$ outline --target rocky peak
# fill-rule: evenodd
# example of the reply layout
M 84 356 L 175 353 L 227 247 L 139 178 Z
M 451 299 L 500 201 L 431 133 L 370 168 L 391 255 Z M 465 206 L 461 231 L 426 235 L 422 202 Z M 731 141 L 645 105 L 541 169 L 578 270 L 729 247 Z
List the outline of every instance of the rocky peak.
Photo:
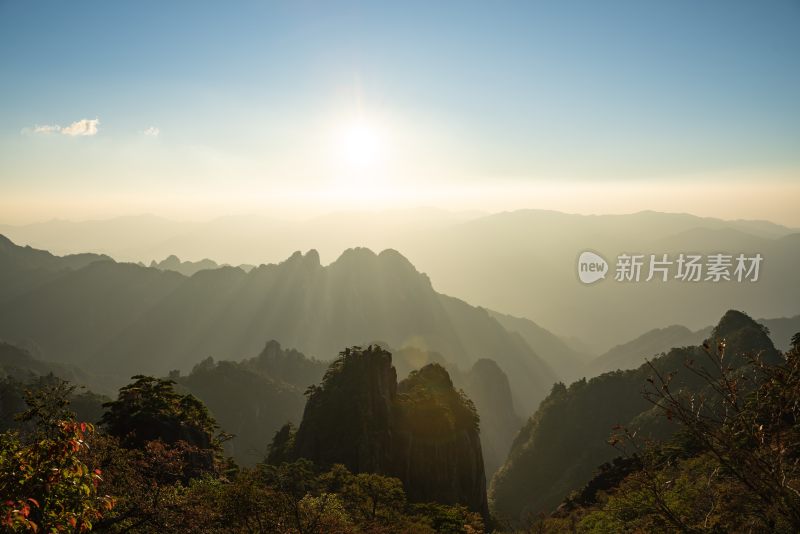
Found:
M 314 267 L 318 267 L 321 265 L 320 260 L 319 252 L 315 249 L 310 249 L 304 256 L 304 264 Z
M 277 340 L 272 339 L 267 341 L 264 348 L 260 354 L 258 358 L 265 360 L 270 360 L 275 358 L 282 353 L 281 346 Z
M 408 499 L 417 502 L 433 501 L 449 504 L 460 503 L 488 517 L 485 476 L 477 417 L 474 407 L 462 392 L 455 389 L 448 373 L 441 365 L 430 363 L 398 384 L 391 353 L 375 345 L 366 348 L 355 347 L 344 350 L 328 369 L 320 385 L 308 388 L 308 399 L 302 421 L 293 439 L 291 457 L 305 457 L 324 467 L 340 462 L 355 472 L 374 472 L 398 477 L 403 482 Z M 285 448 L 285 440 L 274 448 Z
M 9 250 L 14 247 L 15 247 L 14 243 L 4 235 L 0 233 L 0 251 L 4 251 Z
M 718 338 L 722 338 L 727 336 L 734 332 L 743 328 L 752 328 L 763 329 L 763 327 L 757 323 L 747 314 L 737 310 L 728 310 L 720 320 L 714 330 L 714 336 Z
M 711 338 L 706 342 L 712 349 L 716 348 L 717 344 L 724 340 L 726 344 L 726 354 L 736 358 L 742 358 L 748 356 L 760 355 L 770 361 L 776 361 L 779 355 L 770 338 L 767 328 L 758 323 L 745 313 L 735 310 L 728 310 L 714 329 Z
M 309 387 L 308 398 L 302 421 L 297 431 L 295 442 L 296 456 L 309 458 L 322 467 L 341 462 L 354 472 L 369 472 L 386 473 L 391 464 L 392 432 L 391 426 L 393 405 L 396 395 L 396 374 L 391 362 L 391 354 L 380 348 L 371 346 L 365 349 L 356 347 L 343 351 L 330 366 L 324 376 L 321 385 Z
M 448 391 L 453 389 L 453 383 L 446 369 L 438 363 L 431 363 L 424 366 L 417 371 L 412 371 L 407 379 L 403 380 L 400 384 L 400 392 L 410 392 L 416 387 L 423 387 L 431 391 L 436 392 Z

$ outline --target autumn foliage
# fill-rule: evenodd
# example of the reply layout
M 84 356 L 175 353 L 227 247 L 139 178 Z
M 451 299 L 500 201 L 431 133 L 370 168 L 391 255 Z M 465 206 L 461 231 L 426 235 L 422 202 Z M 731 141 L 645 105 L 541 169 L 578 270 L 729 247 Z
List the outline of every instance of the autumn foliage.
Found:
M 95 430 L 92 424 L 61 420 L 56 426 L 55 431 L 51 436 L 39 436 L 28 442 L 23 442 L 18 434 L 10 432 L 0 436 L 0 492 L 4 500 L 0 504 L 0 523 L 6 529 L 12 531 L 45 532 L 84 532 L 92 530 L 93 524 L 100 519 L 113 508 L 116 499 L 103 493 L 102 486 L 102 470 L 87 465 L 86 458 L 88 450 L 87 441 Z

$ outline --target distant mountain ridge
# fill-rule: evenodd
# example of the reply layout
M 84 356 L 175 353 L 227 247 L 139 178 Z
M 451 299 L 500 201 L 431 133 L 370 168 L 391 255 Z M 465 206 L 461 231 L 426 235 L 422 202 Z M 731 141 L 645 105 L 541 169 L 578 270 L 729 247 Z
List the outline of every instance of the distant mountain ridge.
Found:
M 595 353 L 600 354 L 624 340 L 633 338 L 648 330 L 674 323 L 677 316 L 691 330 L 700 329 L 711 323 L 728 308 L 745 307 L 758 317 L 796 316 L 800 299 L 800 276 L 795 266 L 800 262 L 800 236 L 795 229 L 768 224 L 705 218 L 684 214 L 646 212 L 624 215 L 577 215 L 536 210 L 521 210 L 492 215 L 462 223 L 429 236 L 424 249 L 422 244 L 404 249 L 414 261 L 435 278 L 439 290 L 469 297 L 472 302 L 518 317 L 526 317 L 552 332 L 576 336 Z M 679 253 L 716 254 L 762 254 L 763 260 L 760 279 L 754 283 L 687 283 L 677 280 L 630 283 L 615 282 L 613 275 L 591 286 L 583 285 L 577 278 L 577 257 L 586 250 L 597 252 L 609 262 L 612 275 L 618 254 L 669 255 L 673 258 Z
M 435 292 L 429 279 L 394 249 L 378 254 L 363 248 L 347 249 L 335 262 L 323 267 L 316 251 L 295 254 L 280 264 L 262 265 L 248 272 L 231 266 L 197 272 L 189 278 L 178 273 L 113 262 L 99 257 L 84 266 L 32 273 L 29 290 L 0 301 L 0 334 L 14 340 L 35 340 L 49 359 L 76 363 L 102 373 L 134 374 L 143 373 L 165 374 L 173 369 L 188 369 L 207 356 L 231 360 L 260 351 L 264 339 L 279 339 L 285 344 L 321 358 L 334 356 L 342 347 L 380 338 L 393 347 L 415 346 L 440 353 L 453 363 L 467 369 L 480 358 L 493 358 L 508 375 L 520 414 L 532 411 L 557 377 L 546 363 L 517 334 L 509 333 L 487 311 Z M 10 245 L 11 254 L 0 254 L 0 265 L 4 264 L 8 255 L 41 255 L 38 251 Z M 0 279 L 0 293 L 9 286 Z
M 614 347 L 605 353 L 591 360 L 583 369 L 585 375 L 591 377 L 610 371 L 632 369 L 640 366 L 646 360 L 650 360 L 672 348 L 679 347 L 698 345 L 712 333 L 714 327 L 710 326 L 696 331 L 692 331 L 681 325 L 673 325 L 663 328 L 653 329 L 632 340 Z M 767 319 L 760 319 L 756 321 L 768 329 L 770 338 L 777 349 L 785 351 L 789 349 L 791 338 L 794 334 L 800 331 L 800 314 L 795 317 Z
M 651 359 L 668 350 L 675 347 L 681 347 L 700 344 L 705 338 L 702 332 L 693 332 L 684 326 L 678 325 L 674 325 L 663 328 L 652 330 L 624 344 L 618 345 L 591 361 L 589 365 L 589 376 L 596 376 L 609 371 L 631 369 L 638 367 L 647 359 Z
M 592 356 L 571 349 L 562 339 L 528 319 L 516 317 L 489 310 L 489 313 L 507 330 L 518 333 L 530 347 L 536 347 L 537 352 L 554 371 L 560 380 L 568 382 L 584 376 L 586 367 Z
M 159 262 L 153 260 L 148 267 L 164 270 L 169 270 L 181 273 L 187 276 L 191 276 L 200 270 L 215 269 L 220 266 L 214 261 L 209 259 L 204 259 L 196 262 L 186 261 L 181 261 L 176 255 L 171 255 Z
M 16 227 L 0 225 L 0 231 L 17 241 L 61 252 L 95 251 L 137 261 L 174 254 L 185 259 L 213 258 L 218 263 L 241 264 L 283 260 L 295 250 L 317 249 L 327 263 L 354 243 L 377 250 L 390 248 L 402 251 L 420 271 L 429 273 L 440 293 L 455 295 L 477 305 L 534 321 L 554 333 L 572 332 L 591 353 L 599 354 L 646 331 L 674 323 L 677 316 L 689 329 L 697 330 L 713 322 L 727 308 L 743 307 L 758 317 L 796 316 L 800 299 L 800 280 L 794 267 L 800 260 L 800 230 L 765 221 L 727 220 L 685 214 L 648 211 L 617 215 L 581 215 L 542 210 L 521 210 L 494 214 L 450 213 L 439 210 L 408 210 L 380 212 L 340 212 L 303 221 L 282 221 L 263 215 L 224 217 L 206 222 L 176 222 L 149 216 L 77 223 L 59 221 Z M 622 252 L 649 254 L 692 252 L 709 253 L 761 253 L 764 257 L 762 278 L 757 284 L 688 284 L 675 281 L 663 284 L 618 284 L 609 279 L 587 288 L 578 282 L 574 272 L 577 255 L 587 249 L 599 252 L 610 261 Z M 660 302 L 646 314 L 637 312 L 652 302 Z M 609 305 L 618 320 L 610 322 Z
M 196 273 L 202 270 L 210 270 L 217 269 L 221 267 L 231 267 L 225 263 L 221 265 L 212 260 L 206 258 L 195 262 L 187 260 L 183 261 L 175 255 L 171 255 L 159 262 L 154 260 L 150 262 L 149 267 L 161 270 L 167 270 L 177 272 L 186 276 L 192 276 Z M 237 267 L 247 272 L 253 269 L 254 265 L 245 264 L 241 264 L 235 267 Z M 144 263 L 138 262 L 138 265 L 144 266 Z
M 233 434 L 234 438 L 225 443 L 226 452 L 234 457 L 237 462 L 246 465 L 252 465 L 265 460 L 267 453 L 267 446 L 276 431 L 287 422 L 299 423 L 305 403 L 304 392 L 308 386 L 320 380 L 328 364 L 307 358 L 294 349 L 282 349 L 279 343 L 271 339 L 257 356 L 239 361 L 218 361 L 208 358 L 196 364 L 188 374 L 172 373 L 170 377 L 182 387 L 203 401 L 224 431 Z
M 11 378 L 24 383 L 38 377 L 46 376 L 50 374 L 79 385 L 87 385 L 92 383 L 92 378 L 75 366 L 45 361 L 37 359 L 25 349 L 0 340 L 0 379 Z
M 461 297 L 476 305 L 529 319 L 555 333 L 572 332 L 591 353 L 599 354 L 646 331 L 674 323 L 677 316 L 692 331 L 712 323 L 726 309 L 743 306 L 759 317 L 796 316 L 800 299 L 800 279 L 794 266 L 800 262 L 800 230 L 765 221 L 725 220 L 679 213 L 643 212 L 615 215 L 577 215 L 544 210 L 520 210 L 495 214 L 451 213 L 434 210 L 401 211 L 336 213 L 303 221 L 280 221 L 268 216 L 237 216 L 196 223 L 176 222 L 149 216 L 77 223 L 58 221 L 18 227 L 0 226 L 0 230 L 19 242 L 62 252 L 95 251 L 133 260 L 160 258 L 173 254 L 185 259 L 213 258 L 218 263 L 241 264 L 283 260 L 295 250 L 317 249 L 326 263 L 354 244 L 381 250 L 389 248 L 403 251 L 418 269 L 430 275 L 438 292 Z M 652 254 L 690 252 L 709 253 L 762 253 L 764 260 L 761 280 L 754 284 L 689 284 L 680 282 L 620 284 L 608 279 L 589 288 L 579 283 L 575 274 L 575 262 L 580 251 L 596 250 L 610 261 L 622 252 Z M 646 314 L 638 312 L 652 302 L 660 303 Z

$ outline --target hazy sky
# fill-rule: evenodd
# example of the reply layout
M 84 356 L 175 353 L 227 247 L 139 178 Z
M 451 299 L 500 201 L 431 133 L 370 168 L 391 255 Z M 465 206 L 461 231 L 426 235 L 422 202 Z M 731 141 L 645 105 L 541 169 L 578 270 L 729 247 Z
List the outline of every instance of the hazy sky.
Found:
M 193 218 L 246 211 L 302 214 L 343 208 L 426 205 L 493 210 L 532 207 L 587 212 L 625 212 L 655 209 L 737 218 L 766 218 L 800 227 L 800 5 L 797 1 L 463 2 L 256 2 L 42 1 L 0 0 L 0 222 L 26 222 L 64 216 L 72 219 L 146 212 Z

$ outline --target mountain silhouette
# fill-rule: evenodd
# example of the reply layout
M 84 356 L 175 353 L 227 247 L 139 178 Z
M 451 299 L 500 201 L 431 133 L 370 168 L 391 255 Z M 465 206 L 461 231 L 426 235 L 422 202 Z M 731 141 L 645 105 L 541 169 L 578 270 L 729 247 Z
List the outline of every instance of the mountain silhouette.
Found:
M 530 413 L 557 379 L 552 370 L 518 334 L 508 332 L 486 310 L 434 291 L 430 279 L 395 250 L 385 250 L 378 254 L 364 248 L 347 249 L 335 262 L 323 267 L 316 251 L 298 252 L 279 264 L 262 265 L 247 272 L 234 266 L 200 271 L 189 277 L 173 272 L 103 259 L 30 276 L 34 280 L 25 291 L 0 301 L 0 335 L 13 340 L 34 340 L 50 360 L 77 364 L 101 374 L 116 373 L 122 380 L 135 373 L 165 374 L 174 369 L 188 370 L 208 356 L 225 361 L 260 352 L 265 339 L 272 339 L 324 360 L 333 358 L 342 347 L 380 339 L 392 347 L 412 346 L 438 352 L 451 363 L 466 369 L 482 358 L 492 358 L 509 377 L 518 413 Z M 11 256 L 48 254 L 10 245 Z M 2 254 L 0 264 L 5 264 L 7 254 Z

